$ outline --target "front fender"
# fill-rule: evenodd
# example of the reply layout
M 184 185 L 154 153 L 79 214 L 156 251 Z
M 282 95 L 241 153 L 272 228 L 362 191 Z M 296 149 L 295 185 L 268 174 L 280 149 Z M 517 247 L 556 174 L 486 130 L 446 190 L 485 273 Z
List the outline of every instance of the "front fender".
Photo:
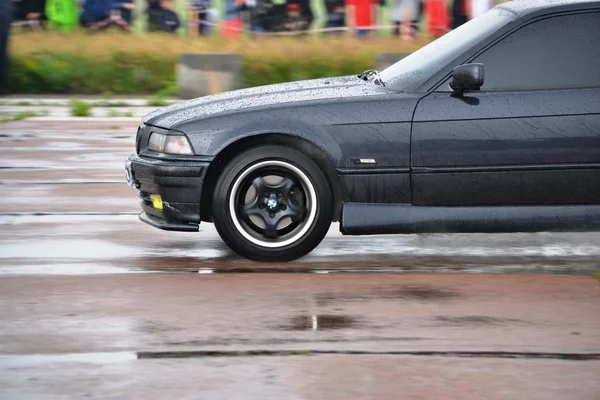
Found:
M 333 138 L 322 123 L 312 123 L 302 116 L 278 112 L 258 113 L 245 112 L 237 114 L 191 122 L 176 128 L 186 133 L 189 138 L 196 155 L 216 156 L 228 146 L 242 139 L 265 134 L 278 134 L 301 138 L 313 144 L 328 154 L 336 167 L 340 165 L 342 158 L 342 152 L 339 145 Z

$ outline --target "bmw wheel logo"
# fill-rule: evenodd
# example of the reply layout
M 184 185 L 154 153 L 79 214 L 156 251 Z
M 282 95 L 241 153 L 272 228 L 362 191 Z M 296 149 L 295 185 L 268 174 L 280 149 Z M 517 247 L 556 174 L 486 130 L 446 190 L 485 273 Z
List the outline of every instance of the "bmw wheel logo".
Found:
M 267 207 L 272 210 L 276 208 L 278 204 L 276 200 L 274 199 L 269 199 L 267 202 Z

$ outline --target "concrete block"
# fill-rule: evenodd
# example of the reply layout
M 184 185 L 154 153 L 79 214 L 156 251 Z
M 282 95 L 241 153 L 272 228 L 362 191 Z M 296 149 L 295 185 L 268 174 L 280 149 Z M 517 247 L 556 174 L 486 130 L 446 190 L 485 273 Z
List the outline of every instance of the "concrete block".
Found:
M 376 69 L 380 71 L 394 64 L 398 61 L 404 58 L 411 53 L 378 53 L 376 61 Z
M 190 53 L 183 53 L 180 58 L 176 73 L 180 97 L 187 99 L 194 98 L 225 91 L 241 88 L 242 59 L 241 55 L 237 54 Z

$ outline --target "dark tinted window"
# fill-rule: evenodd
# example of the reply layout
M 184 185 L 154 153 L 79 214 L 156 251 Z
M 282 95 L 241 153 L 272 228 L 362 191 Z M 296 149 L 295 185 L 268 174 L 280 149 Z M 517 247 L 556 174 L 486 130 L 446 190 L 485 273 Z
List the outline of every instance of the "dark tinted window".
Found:
M 600 87 L 600 12 L 559 16 L 535 22 L 522 28 L 500 41 L 473 61 L 483 63 L 485 71 L 483 90 L 504 90 L 551 89 L 589 87 Z
M 381 72 L 381 77 L 386 86 L 394 87 L 403 90 L 414 90 L 466 51 L 484 40 L 502 27 L 515 19 L 515 14 L 502 8 L 495 8 L 480 16 L 470 21 L 409 55 Z

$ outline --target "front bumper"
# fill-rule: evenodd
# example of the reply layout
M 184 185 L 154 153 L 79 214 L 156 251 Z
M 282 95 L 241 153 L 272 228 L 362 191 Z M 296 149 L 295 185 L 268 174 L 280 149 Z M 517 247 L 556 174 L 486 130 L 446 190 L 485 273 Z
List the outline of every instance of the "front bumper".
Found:
M 140 215 L 140 220 L 159 229 L 175 231 L 198 231 L 201 218 L 200 202 L 204 177 L 209 164 L 208 162 L 161 160 L 142 158 L 136 155 L 130 155 L 125 162 L 126 175 L 128 183 L 132 188 L 139 190 L 139 195 L 143 212 Z M 154 207 L 151 195 L 160 195 L 162 199 L 162 210 Z

